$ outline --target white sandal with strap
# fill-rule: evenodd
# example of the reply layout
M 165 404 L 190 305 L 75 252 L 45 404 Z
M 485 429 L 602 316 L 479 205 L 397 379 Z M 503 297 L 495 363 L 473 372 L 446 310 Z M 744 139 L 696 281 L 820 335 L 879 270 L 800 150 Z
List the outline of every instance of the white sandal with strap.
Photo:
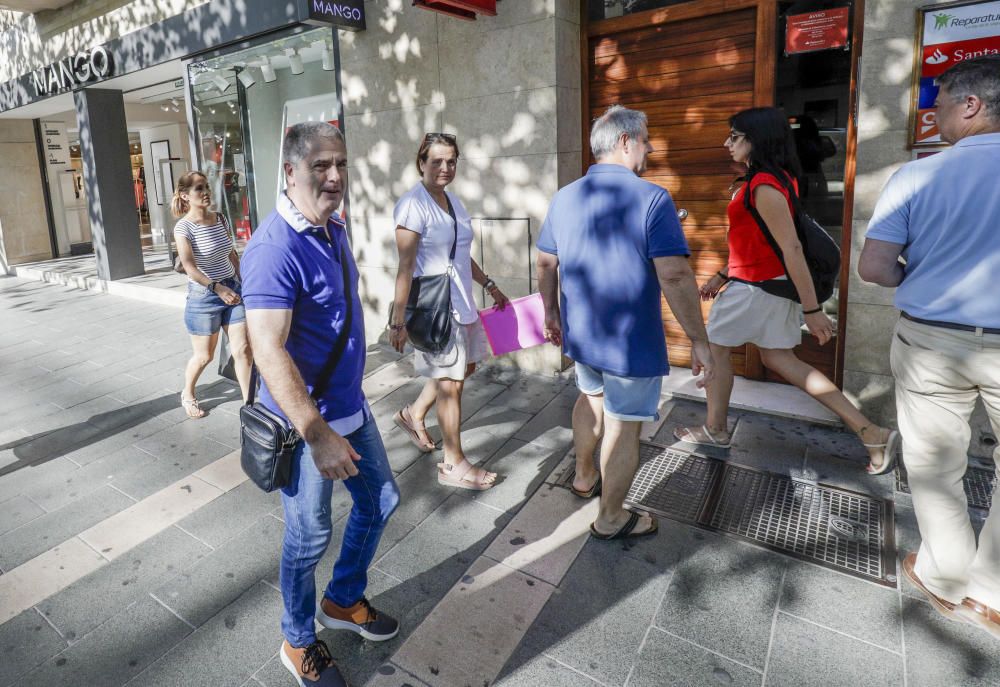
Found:
M 871 457 L 865 471 L 870 475 L 875 476 L 884 475 L 894 469 L 901 441 L 901 436 L 897 430 L 890 430 L 885 443 L 871 444 L 863 442 L 863 446 L 867 449 L 883 449 L 883 459 L 880 467 L 876 468 L 872 465 Z M 861 433 L 867 428 L 862 428 Z
M 460 463 L 454 466 L 444 462 L 437 464 L 439 484 L 477 491 L 485 491 L 495 486 L 496 474 L 480 468 L 479 477 L 471 480 L 465 478 L 478 467 L 471 464 L 466 458 Z M 486 480 L 492 474 L 492 479 Z
M 182 405 L 188 417 L 192 419 L 202 419 L 206 414 L 204 410 L 200 408 L 199 401 L 195 398 L 185 399 L 182 395 L 181 399 Z

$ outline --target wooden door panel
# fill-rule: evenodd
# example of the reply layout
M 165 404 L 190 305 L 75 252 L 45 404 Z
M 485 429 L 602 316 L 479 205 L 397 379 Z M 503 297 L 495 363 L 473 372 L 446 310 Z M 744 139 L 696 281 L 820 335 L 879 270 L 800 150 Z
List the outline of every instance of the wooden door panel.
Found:
M 596 37 L 590 41 L 590 59 L 616 54 L 626 54 L 648 50 L 658 45 L 667 46 L 676 46 L 744 35 L 755 35 L 755 10 L 747 9 L 722 15 L 716 14 L 700 19 L 689 20 L 679 23 L 667 23 L 631 31 Z M 683 31 L 677 31 L 677 27 L 683 25 Z
M 644 178 L 669 190 L 677 207 L 689 211 L 683 227 L 691 252 L 690 263 L 700 283 L 706 280 L 726 265 L 728 254 L 726 239 L 729 186 L 737 174 L 723 145 L 729 130 L 728 118 L 737 111 L 769 100 L 773 73 L 763 80 L 755 71 L 755 65 L 772 50 L 772 35 L 759 36 L 757 27 L 758 9 L 741 1 L 741 9 L 727 10 L 728 2 L 687 3 L 683 12 L 667 13 L 651 11 L 645 15 L 656 24 L 643 24 L 638 13 L 625 25 L 614 20 L 595 23 L 588 32 L 586 102 L 590 120 L 601 115 L 608 106 L 616 103 L 644 111 L 648 118 L 650 141 L 654 148 Z M 664 300 L 662 304 L 663 328 L 672 365 L 690 366 L 690 342 Z M 734 371 L 743 375 L 749 363 L 745 346 L 733 353 Z M 706 319 L 711 303 L 702 303 L 702 314 Z M 600 26 L 612 27 L 602 34 Z
M 748 84 L 752 85 L 754 78 L 753 63 L 740 63 L 722 70 L 711 68 L 655 75 L 639 79 L 614 81 L 602 80 L 593 81 L 590 88 L 591 104 L 608 106 L 619 103 L 629 102 L 639 106 L 645 102 L 661 100 L 666 97 L 677 97 L 678 92 L 685 92 L 689 94 L 709 95 L 745 91 Z
M 753 62 L 755 50 L 753 35 L 746 35 L 713 40 L 702 43 L 695 43 L 655 50 L 649 50 L 623 55 L 612 55 L 596 58 L 594 64 L 595 73 L 608 80 L 631 79 L 638 75 L 641 79 L 660 74 L 674 73 L 691 69 L 720 68 L 724 69 L 739 64 Z

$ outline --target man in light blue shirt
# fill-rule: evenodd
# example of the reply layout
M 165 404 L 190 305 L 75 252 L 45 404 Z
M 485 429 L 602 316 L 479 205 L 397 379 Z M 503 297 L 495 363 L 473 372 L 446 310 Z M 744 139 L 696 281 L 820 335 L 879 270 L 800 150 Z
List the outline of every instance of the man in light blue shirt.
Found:
M 973 622 L 1000 640 L 1000 507 L 992 509 L 977 543 L 968 515 L 962 479 L 967 467 L 967 450 L 972 432 L 968 421 L 978 397 L 982 397 L 994 428 L 1000 428 L 1000 301 L 996 296 L 995 280 L 1000 267 L 1000 54 L 958 62 L 940 77 L 936 111 L 938 130 L 952 149 L 906 164 L 888 181 L 870 221 L 858 272 L 864 280 L 896 289 L 895 304 L 902 311 L 891 345 L 891 361 L 905 462 L 922 542 L 919 551 L 904 557 L 903 572 L 945 617 Z

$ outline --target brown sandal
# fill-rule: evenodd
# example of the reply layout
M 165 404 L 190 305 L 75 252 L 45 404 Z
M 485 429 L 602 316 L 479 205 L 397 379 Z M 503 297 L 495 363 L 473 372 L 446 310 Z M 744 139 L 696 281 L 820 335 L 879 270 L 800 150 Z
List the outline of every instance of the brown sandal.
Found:
M 439 484 L 467 489 L 475 491 L 485 491 L 495 486 L 497 474 L 478 467 L 478 476 L 468 479 L 473 472 L 477 470 L 477 466 L 472 465 L 466 458 L 460 463 L 454 466 L 443 462 L 437 464 Z
M 419 432 L 422 431 L 426 434 L 426 428 L 422 423 L 418 426 L 412 419 L 412 415 L 409 420 L 405 417 L 409 415 L 409 404 L 399 411 L 393 416 L 393 420 L 396 425 L 406 433 L 411 442 L 423 452 L 430 452 L 436 450 L 436 444 L 428 438 L 426 442 L 421 438 Z

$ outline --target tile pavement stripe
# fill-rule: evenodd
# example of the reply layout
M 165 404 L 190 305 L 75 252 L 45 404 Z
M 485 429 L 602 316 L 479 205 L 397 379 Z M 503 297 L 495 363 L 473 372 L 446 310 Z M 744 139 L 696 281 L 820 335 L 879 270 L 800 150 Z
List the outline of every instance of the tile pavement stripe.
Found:
M 0 576 L 0 624 L 58 592 L 110 561 L 179 521 L 199 508 L 222 495 L 225 491 L 192 475 L 173 484 L 105 520 L 75 537 L 60 544 Z M 207 476 L 224 485 L 237 486 L 232 470 L 233 454 L 229 454 L 204 468 Z
M 81 533 L 79 537 L 106 558 L 112 560 L 180 520 L 225 492 L 192 475 L 180 480 L 134 505 Z
M 566 489 L 542 486 L 486 550 L 483 555 L 511 567 L 558 586 L 588 539 L 590 524 L 597 518 L 598 499 L 583 501 Z
M 77 538 L 71 538 L 0 577 L 0 625 L 70 584 L 102 566 L 106 561 L 85 543 Z
M 480 557 L 391 658 L 393 662 L 436 687 L 461 687 L 471 684 L 490 684 L 496 678 L 555 589 L 552 585 L 537 580 L 489 559 Z
M 248 479 L 240 464 L 240 451 L 233 452 L 195 472 L 194 476 L 223 491 L 227 492 L 237 487 Z

